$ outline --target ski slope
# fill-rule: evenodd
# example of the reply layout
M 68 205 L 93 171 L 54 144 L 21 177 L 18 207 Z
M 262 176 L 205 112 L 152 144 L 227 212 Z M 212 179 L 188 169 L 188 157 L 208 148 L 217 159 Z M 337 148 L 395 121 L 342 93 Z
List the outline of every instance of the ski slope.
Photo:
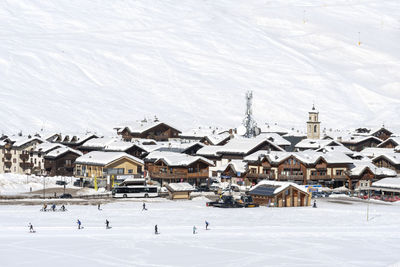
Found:
M 277 122 L 304 127 L 308 111 L 314 101 L 320 112 L 324 127 L 331 128 L 366 125 L 379 127 L 383 123 L 389 128 L 400 129 L 398 118 L 400 110 L 400 53 L 398 47 L 400 40 L 400 4 L 398 0 L 283 0 L 272 1 L 260 0 L 236 1 L 223 0 L 147 1 L 143 0 L 133 1 L 81 1 L 77 0 L 41 1 L 21 0 L 0 2 L 0 130 L 4 132 L 51 130 L 73 131 L 96 130 L 107 133 L 120 123 L 154 115 L 182 129 L 203 125 L 217 125 L 234 127 L 240 124 L 245 110 L 244 94 L 246 90 L 254 90 L 254 114 L 259 124 L 266 122 Z
M 344 204 L 318 200 L 318 209 L 309 207 L 293 208 L 218 209 L 205 206 L 204 200 L 196 201 L 167 201 L 147 203 L 148 211 L 141 211 L 142 203 L 129 201 L 102 205 L 103 210 L 98 211 L 96 205 L 67 206 L 68 212 L 40 212 L 40 206 L 0 206 L 0 255 L 3 267 L 16 266 L 156 266 L 386 266 L 399 262 L 400 232 L 398 225 L 398 205 L 370 205 L 370 221 L 366 223 L 366 204 L 357 202 Z M 30 221 L 37 233 L 30 234 L 27 227 Z M 78 230 L 76 224 L 77 219 L 81 220 L 84 229 Z M 204 220 L 209 221 L 211 230 L 205 231 Z M 154 224 L 158 224 L 160 235 L 154 235 Z M 111 229 L 105 230 L 105 219 L 110 221 Z M 195 224 L 199 233 L 193 236 L 192 229 Z

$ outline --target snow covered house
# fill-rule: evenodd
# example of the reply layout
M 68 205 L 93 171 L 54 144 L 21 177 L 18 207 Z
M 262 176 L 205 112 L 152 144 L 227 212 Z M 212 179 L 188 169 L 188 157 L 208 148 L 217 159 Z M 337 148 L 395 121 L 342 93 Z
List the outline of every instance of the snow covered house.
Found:
M 144 167 L 144 163 L 142 160 L 123 152 L 113 152 L 93 151 L 79 157 L 75 161 L 75 176 L 80 178 L 81 180 L 85 179 L 90 182 L 93 182 L 93 178 L 99 179 L 100 178 L 118 178 L 118 176 L 132 176 L 141 177 L 143 173 Z
M 83 155 L 80 151 L 70 148 L 66 146 L 62 146 L 54 149 L 48 152 L 44 156 L 44 164 L 45 174 L 49 176 L 74 176 L 74 168 L 75 160 L 79 157 Z
M 353 151 L 357 151 L 359 152 L 368 147 L 376 147 L 380 144 L 381 144 L 382 140 L 377 137 L 373 136 L 359 136 L 352 135 L 348 136 L 345 136 L 338 139 L 339 142 L 348 148 Z
M 395 148 L 400 145 L 400 137 L 396 136 L 397 137 L 391 137 L 387 139 L 380 144 L 379 143 L 378 147 L 383 148 Z
M 379 191 L 381 194 L 381 199 L 386 200 L 400 200 L 400 177 L 398 176 L 394 177 L 384 178 L 378 181 L 372 183 L 371 187 L 369 189 L 376 191 Z
M 295 145 L 295 149 L 298 151 L 302 151 L 311 149 L 314 150 L 318 150 L 327 147 L 338 147 L 343 146 L 343 145 L 336 141 L 329 139 L 302 139 L 300 142 Z
M 187 182 L 193 185 L 200 185 L 201 183 L 205 183 L 209 175 L 209 167 L 213 166 L 213 162 L 203 157 L 197 156 L 191 156 L 186 154 L 160 151 L 154 151 L 145 158 L 146 168 L 151 179 L 156 181 L 161 184 L 179 182 Z
M 349 171 L 350 183 L 347 185 L 350 190 L 358 188 L 362 188 L 369 187 L 372 183 L 384 178 L 397 176 L 396 171 L 387 168 L 375 166 L 371 161 L 359 161 L 355 160 L 352 165 Z
M 186 182 L 182 182 L 180 183 L 172 183 L 166 184 L 166 187 L 168 190 L 169 195 L 170 199 L 174 200 L 177 199 L 190 199 L 190 193 L 194 191 L 195 190 L 194 186 Z
M 45 142 L 41 138 L 28 136 L 27 137 L 21 136 L 12 136 L 4 139 L 0 141 L 0 156 L 2 159 L 0 163 L 0 172 L 4 173 L 31 174 L 38 169 L 42 169 L 44 161 L 42 157 L 34 160 L 31 156 L 31 151 L 33 151 L 37 145 Z
M 383 153 L 373 158 L 372 161 L 376 166 L 381 168 L 382 167 L 390 169 L 396 171 L 399 175 L 400 173 L 400 153 L 396 153 L 392 152 L 393 153 Z
M 59 143 L 72 148 L 74 149 L 78 149 L 82 144 L 89 140 L 94 138 L 98 138 L 98 135 L 88 132 L 86 133 L 75 133 L 59 134 L 57 138 L 53 141 L 56 143 Z
M 298 184 L 321 184 L 326 186 L 335 187 L 342 186 L 349 179 L 346 174 L 353 160 L 345 154 L 340 152 L 317 152 L 311 150 L 300 152 L 282 152 L 260 151 L 248 156 L 244 159 L 248 164 L 248 170 L 246 176 L 245 182 L 251 184 L 255 184 L 264 179 L 280 181 L 287 181 L 294 182 Z
M 113 129 L 117 130 L 117 134 L 122 136 L 123 140 L 130 141 L 134 138 L 153 139 L 157 141 L 167 141 L 171 139 L 179 138 L 180 131 L 174 127 L 173 127 L 168 124 L 161 122 L 157 120 L 151 121 L 153 120 L 145 120 L 138 122 L 130 123 L 130 125 L 116 127 Z
M 301 186 L 294 183 L 288 182 L 270 181 L 264 180 L 260 182 L 247 193 L 252 196 L 254 202 L 258 204 L 273 207 L 291 207 L 310 206 L 310 195 L 304 186 Z
M 367 128 L 369 127 L 361 128 L 363 127 L 355 129 L 352 135 L 359 136 L 373 136 L 380 139 L 380 140 L 384 141 L 390 137 L 390 136 L 394 133 L 389 130 L 382 126 L 383 127 L 373 128 Z
M 221 168 L 222 171 L 220 176 L 221 180 L 221 182 L 226 182 L 230 181 L 236 184 L 240 185 L 244 184 L 244 179 L 246 175 L 247 167 L 247 163 L 245 162 L 246 161 L 233 159 L 231 161 Z

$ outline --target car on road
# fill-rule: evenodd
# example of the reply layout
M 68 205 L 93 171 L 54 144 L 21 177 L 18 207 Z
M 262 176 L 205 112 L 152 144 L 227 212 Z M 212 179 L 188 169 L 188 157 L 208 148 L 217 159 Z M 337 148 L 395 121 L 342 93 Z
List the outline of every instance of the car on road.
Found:
M 57 182 L 56 180 L 56 185 L 67 185 L 67 182 L 66 181 L 58 180 Z

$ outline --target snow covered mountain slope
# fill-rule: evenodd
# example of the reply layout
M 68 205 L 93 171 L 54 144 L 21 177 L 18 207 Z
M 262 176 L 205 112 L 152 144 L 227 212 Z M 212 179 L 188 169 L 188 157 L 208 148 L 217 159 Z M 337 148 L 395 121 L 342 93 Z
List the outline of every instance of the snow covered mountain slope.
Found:
M 254 114 L 259 123 L 267 121 L 304 125 L 311 105 L 315 102 L 321 113 L 321 119 L 327 127 L 340 128 L 345 126 L 380 125 L 384 122 L 386 126 L 400 128 L 400 48 L 400 4 L 398 0 L 325 0 L 234 1 L 228 0 L 140 1 L 86 1 L 76 0 L 42 1 L 20 0 L 0 2 L 0 131 L 34 131 L 44 126 L 47 130 L 94 129 L 105 131 L 124 121 L 139 119 L 156 114 L 161 118 L 182 128 L 205 124 L 236 126 L 241 123 L 245 107 L 244 96 L 246 90 L 254 90 Z

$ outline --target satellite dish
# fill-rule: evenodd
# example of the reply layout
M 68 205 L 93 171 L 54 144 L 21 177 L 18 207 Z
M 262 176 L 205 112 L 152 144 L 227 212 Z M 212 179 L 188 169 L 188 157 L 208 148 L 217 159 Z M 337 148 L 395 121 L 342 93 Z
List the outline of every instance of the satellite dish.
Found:
M 246 133 L 246 128 L 242 125 L 237 128 L 237 133 L 240 135 L 245 135 Z
M 259 127 L 255 127 L 255 134 L 256 136 L 261 134 L 261 129 Z

